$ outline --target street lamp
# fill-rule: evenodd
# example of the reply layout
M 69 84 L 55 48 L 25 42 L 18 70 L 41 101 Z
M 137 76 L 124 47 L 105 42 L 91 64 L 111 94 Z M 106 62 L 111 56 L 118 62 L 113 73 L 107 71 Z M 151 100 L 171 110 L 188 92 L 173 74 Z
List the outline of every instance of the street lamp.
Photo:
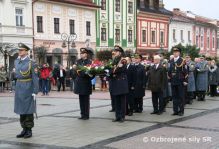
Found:
M 69 35 L 65 33 L 62 33 L 61 36 L 62 42 L 63 40 L 62 47 L 62 48 L 66 48 L 67 46 L 68 50 L 68 54 L 67 65 L 69 68 L 70 62 L 70 45 L 71 43 L 71 47 L 74 48 L 76 47 L 75 41 L 77 38 L 77 34 L 73 33 L 75 34 L 71 34 Z
M 8 69 L 8 65 L 7 62 L 8 56 L 12 56 L 14 54 L 12 53 L 13 51 L 11 53 L 11 50 L 14 46 L 14 44 L 9 44 L 5 43 L 7 44 L 3 44 L 0 50 L 1 54 L 2 53 L 4 57 L 4 61 L 5 67 L 4 65 L 6 73 Z

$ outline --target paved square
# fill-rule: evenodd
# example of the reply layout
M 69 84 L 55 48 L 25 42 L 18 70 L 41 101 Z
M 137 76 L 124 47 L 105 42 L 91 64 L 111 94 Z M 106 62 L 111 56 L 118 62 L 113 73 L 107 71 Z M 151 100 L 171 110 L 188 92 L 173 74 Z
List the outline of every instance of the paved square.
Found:
M 193 149 L 197 148 L 202 149 L 218 149 L 219 121 L 219 98 L 213 98 L 207 97 L 207 101 L 203 102 L 194 101 L 193 105 L 186 105 L 185 114 L 183 117 L 175 116 L 171 116 L 172 112 L 172 102 L 169 103 L 166 109 L 166 112 L 161 115 L 153 115 L 149 114 L 153 111 L 150 95 L 152 95 L 147 90 L 144 100 L 144 110 L 142 114 L 134 113 L 134 116 L 128 117 L 127 115 L 125 123 L 113 123 L 112 121 L 116 114 L 108 111 L 111 109 L 110 102 L 109 93 L 96 91 L 91 97 L 91 101 L 90 120 L 86 121 L 78 120 L 80 114 L 78 96 L 70 92 L 51 92 L 49 96 L 40 96 L 39 94 L 37 100 L 39 120 L 35 120 L 35 126 L 33 129 L 33 137 L 29 139 L 18 139 L 14 136 L 21 131 L 18 115 L 13 113 L 13 94 L 8 94 L 6 93 L 0 94 L 0 149 L 36 149 L 40 148 L 45 149 L 88 149 L 116 149 L 114 148 L 123 149 L 144 149 L 146 148 L 161 149 L 175 148 L 177 145 L 177 149 Z M 173 143 L 165 142 L 155 142 L 149 141 L 146 143 L 142 141 L 144 137 L 152 138 L 161 137 L 167 138 L 174 137 L 181 138 L 185 137 L 187 141 L 182 143 L 178 142 Z M 188 139 L 198 139 L 198 137 L 202 139 L 199 143 L 188 141 Z M 213 140 L 210 142 L 204 142 L 203 143 L 203 137 L 210 137 L 205 139 L 205 141 L 210 138 Z

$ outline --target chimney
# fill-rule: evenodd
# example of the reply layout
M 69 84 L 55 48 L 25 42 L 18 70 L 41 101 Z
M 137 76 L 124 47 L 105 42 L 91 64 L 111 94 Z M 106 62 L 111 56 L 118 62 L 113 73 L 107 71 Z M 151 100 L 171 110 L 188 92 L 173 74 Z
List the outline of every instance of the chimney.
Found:
M 173 12 L 180 12 L 180 9 L 179 8 L 175 8 L 174 7 Z
M 164 8 L 164 5 L 163 0 L 159 0 L 159 8 Z

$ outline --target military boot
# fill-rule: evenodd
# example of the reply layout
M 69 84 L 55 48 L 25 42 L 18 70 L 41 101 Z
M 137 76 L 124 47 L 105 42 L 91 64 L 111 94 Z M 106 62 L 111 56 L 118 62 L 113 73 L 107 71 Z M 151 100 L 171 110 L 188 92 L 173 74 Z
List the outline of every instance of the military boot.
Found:
M 28 129 L 25 134 L 24 136 L 25 140 L 27 138 L 31 138 L 32 136 L 32 130 L 30 129 Z
M 26 131 L 27 130 L 23 129 L 20 134 L 19 134 L 15 137 L 19 138 L 23 138 L 26 133 Z

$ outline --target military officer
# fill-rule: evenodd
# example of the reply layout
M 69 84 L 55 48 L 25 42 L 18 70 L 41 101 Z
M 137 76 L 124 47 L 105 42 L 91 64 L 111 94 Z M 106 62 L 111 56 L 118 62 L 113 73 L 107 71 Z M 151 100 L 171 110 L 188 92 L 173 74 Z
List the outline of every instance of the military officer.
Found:
M 79 95 L 79 100 L 81 113 L 81 117 L 79 119 L 83 120 L 87 120 L 89 119 L 90 103 L 90 96 L 92 93 L 92 87 L 91 80 L 95 77 L 92 75 L 87 73 L 87 72 L 77 70 L 77 76 L 75 80 L 75 85 L 74 92 Z M 76 63 L 77 66 L 84 66 L 88 65 L 92 63 L 91 59 L 88 58 L 89 56 L 93 54 L 94 53 L 90 50 L 86 48 L 81 48 L 80 51 L 81 59 L 79 59 Z
M 185 61 L 180 57 L 181 49 L 176 47 L 173 47 L 173 53 L 174 57 L 170 62 L 170 67 L 168 71 L 168 76 L 171 82 L 172 91 L 173 109 L 174 113 L 171 115 L 176 115 L 183 116 L 184 114 L 184 85 L 185 87 L 188 83 L 187 82 L 188 74 L 187 69 L 185 65 Z
M 135 108 L 135 112 L 138 113 L 142 113 L 143 109 L 143 97 L 145 96 L 146 80 L 146 73 L 145 68 L 141 63 L 143 56 L 139 54 L 135 54 L 135 72 L 136 70 L 134 80 L 135 83 L 134 86 L 134 96 Z
M 124 54 L 124 50 L 119 46 L 115 46 L 115 56 L 113 60 L 113 62 L 114 68 L 109 72 L 111 79 L 112 90 L 111 92 L 115 99 L 116 111 L 115 116 L 116 116 L 115 120 L 112 121 L 114 122 L 124 122 L 125 117 L 126 105 L 126 95 L 128 92 L 128 86 L 127 75 L 127 71 L 126 60 L 123 59 L 122 56 Z
M 134 94 L 135 78 L 135 66 L 133 65 L 130 57 L 126 57 L 127 65 L 127 75 L 128 83 L 129 93 L 127 94 L 126 109 L 126 113 L 128 116 L 132 116 L 133 115 L 134 107 Z
M 28 56 L 28 51 L 31 49 L 23 43 L 19 43 L 18 46 L 19 52 L 19 56 L 15 61 L 15 76 L 17 80 L 15 91 L 15 100 L 14 111 L 15 113 L 20 115 L 20 122 L 21 126 L 23 129 L 21 133 L 17 135 L 17 138 L 28 138 L 32 137 L 32 129 L 34 126 L 34 115 L 33 115 L 36 111 L 36 106 L 34 100 L 35 97 L 38 92 L 39 88 L 39 81 L 37 68 L 36 63 L 31 60 Z

